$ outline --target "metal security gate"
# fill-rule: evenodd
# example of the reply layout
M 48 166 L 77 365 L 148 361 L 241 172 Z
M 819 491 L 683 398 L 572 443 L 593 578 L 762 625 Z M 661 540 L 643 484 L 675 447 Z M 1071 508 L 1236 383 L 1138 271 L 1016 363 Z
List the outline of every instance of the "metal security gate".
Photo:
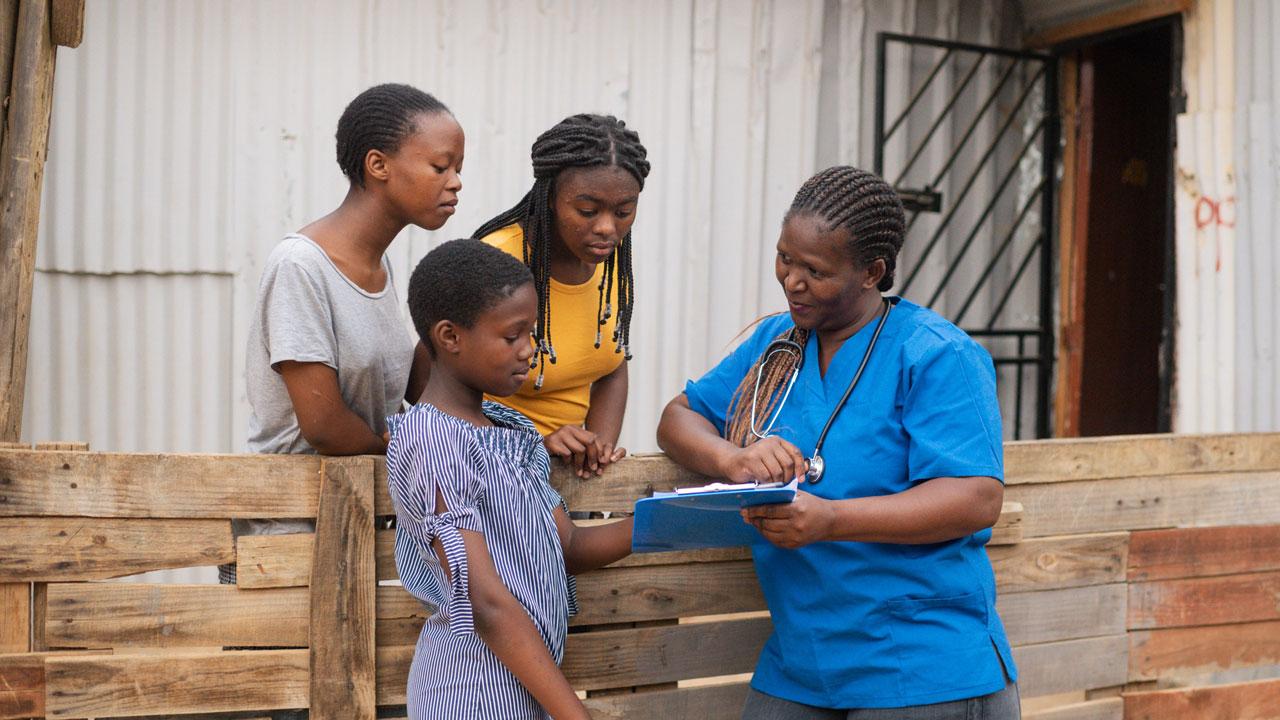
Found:
M 874 134 L 875 170 L 898 190 L 907 209 L 908 231 L 898 270 L 897 292 L 944 315 L 988 348 L 995 361 L 1006 438 L 1046 437 L 1050 434 L 1051 390 L 1054 351 L 1053 242 L 1056 149 L 1059 139 L 1055 59 L 1049 55 L 887 33 L 877 35 L 876 108 Z

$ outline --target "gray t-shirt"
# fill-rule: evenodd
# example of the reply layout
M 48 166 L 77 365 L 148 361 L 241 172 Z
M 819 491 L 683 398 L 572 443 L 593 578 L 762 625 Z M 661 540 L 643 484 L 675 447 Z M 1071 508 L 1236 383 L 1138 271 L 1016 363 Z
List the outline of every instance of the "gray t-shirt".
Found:
M 385 417 L 401 409 L 414 356 L 414 342 L 403 320 L 403 307 L 398 299 L 389 262 L 384 255 L 382 262 L 387 274 L 387 285 L 378 293 L 368 293 L 344 276 L 320 247 L 304 235 L 293 234 L 286 237 L 268 257 L 259 287 L 256 308 L 252 317 L 247 349 L 246 388 L 251 408 L 248 444 L 250 452 L 292 454 L 316 452 L 303 437 L 285 385 L 276 368 L 282 361 L 319 362 L 335 369 L 343 402 L 380 436 L 386 429 Z

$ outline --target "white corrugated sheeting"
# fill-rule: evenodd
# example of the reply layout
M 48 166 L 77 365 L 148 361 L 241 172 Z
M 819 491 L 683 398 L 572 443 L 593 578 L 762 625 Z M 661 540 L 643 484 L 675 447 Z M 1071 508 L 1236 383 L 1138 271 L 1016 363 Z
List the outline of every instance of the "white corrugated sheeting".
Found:
M 1280 428 L 1280 364 L 1277 357 L 1277 345 L 1280 341 L 1280 293 L 1280 253 L 1276 229 L 1280 228 L 1280 124 L 1275 120 L 1280 109 L 1280 6 L 1271 0 L 1237 0 L 1235 21 L 1236 121 L 1234 126 L 1237 167 L 1236 259 L 1235 318 L 1235 429 L 1242 431 L 1265 431 Z
M 1187 110 L 1177 118 L 1175 197 L 1175 259 L 1176 277 L 1173 429 L 1177 432 L 1209 432 L 1233 430 L 1236 422 L 1236 289 L 1237 279 L 1236 182 L 1233 141 L 1235 113 L 1233 0 L 1202 0 L 1184 19 L 1183 81 L 1187 95 Z
M 743 325 L 779 305 L 768 252 L 790 196 L 814 167 L 822 2 L 677 0 L 659 3 L 552 2 L 363 2 L 89 2 L 84 43 L 77 51 L 60 50 L 37 276 L 24 435 L 36 439 L 81 439 L 103 450 L 235 451 L 242 448 L 246 416 L 242 366 L 244 341 L 261 263 L 277 239 L 336 206 L 347 187 L 333 160 L 333 131 L 344 104 L 371 83 L 402 80 L 431 91 L 450 105 L 469 135 L 461 211 L 441 233 L 408 229 L 390 248 L 400 279 L 433 243 L 470 233 L 482 220 L 516 202 L 532 180 L 527 151 L 535 136 L 571 112 L 613 112 L 639 131 L 654 163 L 635 228 L 638 289 L 631 399 L 624 443 L 650 450 L 659 409 L 689 375 L 703 371 Z

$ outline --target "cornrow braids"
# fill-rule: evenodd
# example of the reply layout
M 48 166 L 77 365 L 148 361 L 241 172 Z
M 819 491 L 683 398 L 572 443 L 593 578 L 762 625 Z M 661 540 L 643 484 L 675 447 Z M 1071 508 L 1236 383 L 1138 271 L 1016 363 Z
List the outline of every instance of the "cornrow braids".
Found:
M 340 117 L 336 133 L 337 161 L 343 173 L 353 185 L 365 187 L 364 160 L 370 150 L 377 150 L 390 154 L 398 150 L 401 144 L 415 129 L 415 121 L 420 114 L 450 113 L 444 104 L 431 95 L 406 84 L 383 84 L 368 88 L 350 102 Z
M 884 260 L 886 272 L 876 288 L 882 293 L 893 287 L 897 256 L 903 244 L 905 232 L 905 215 L 899 196 L 883 179 L 872 173 L 848 166 L 836 166 L 821 171 L 805 182 L 797 193 L 783 221 L 802 214 L 813 214 L 826 222 L 828 231 L 843 228 L 848 231 L 850 252 L 855 262 L 864 267 L 878 259 Z M 731 398 L 725 425 L 725 438 L 743 448 L 757 439 L 751 431 L 751 406 L 754 393 L 760 401 L 755 412 L 758 418 L 769 418 L 782 400 L 783 391 L 799 359 L 788 354 L 778 356 L 761 369 L 767 358 L 763 353 L 748 370 Z M 789 338 L 804 349 L 810 333 L 806 329 L 794 328 L 775 339 Z M 760 384 L 756 384 L 756 373 L 761 373 Z
M 546 362 L 556 363 L 556 356 L 551 330 L 550 282 L 551 246 L 554 235 L 553 210 L 557 176 L 567 168 L 617 166 L 631 175 L 642 190 L 651 166 L 637 133 L 615 117 L 590 114 L 577 114 L 565 119 L 538 137 L 533 144 L 531 153 L 535 183 L 516 205 L 486 222 L 473 235 L 479 239 L 518 222 L 524 234 L 523 259 L 534 276 L 539 308 L 539 320 L 534 332 L 538 373 L 534 388 L 542 388 Z M 618 302 L 616 327 L 612 339 L 616 350 L 630 360 L 630 325 L 634 303 L 634 284 L 631 253 L 631 235 L 630 230 L 605 261 L 600 285 L 597 316 L 598 326 L 603 327 L 615 312 L 610 299 L 615 296 Z M 602 338 L 597 330 L 596 347 Z M 614 285 L 615 273 L 617 277 L 616 295 Z

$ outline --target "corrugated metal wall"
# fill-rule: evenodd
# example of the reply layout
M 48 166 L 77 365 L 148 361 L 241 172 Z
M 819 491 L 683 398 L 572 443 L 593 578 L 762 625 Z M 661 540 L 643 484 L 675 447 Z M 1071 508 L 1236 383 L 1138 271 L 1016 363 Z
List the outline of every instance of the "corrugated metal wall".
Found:
M 1004 0 L 950 0 L 684 0 L 636 3 L 555 0 L 475 2 L 165 2 L 88 2 L 84 45 L 60 51 L 38 263 L 24 434 L 29 439 L 82 439 L 103 450 L 241 451 L 248 413 L 243 384 L 244 340 L 262 261 L 281 236 L 337 206 L 346 187 L 333 159 L 333 129 L 345 102 L 371 83 L 402 80 L 431 91 L 449 104 L 468 133 L 461 211 L 441 232 L 407 229 L 391 248 L 399 278 L 436 242 L 469 234 L 481 221 L 517 200 L 531 181 L 527 148 L 538 133 L 573 111 L 616 113 L 639 131 L 654 162 L 635 226 L 638 290 L 632 388 L 623 440 L 633 450 L 654 449 L 653 429 L 663 403 L 722 354 L 740 329 L 766 312 L 783 309 L 770 263 L 777 227 L 794 191 L 815 168 L 846 161 L 870 167 L 875 31 L 886 30 L 997 43 L 1017 38 L 1017 15 Z
M 1273 430 L 1280 427 L 1280 364 L 1277 357 L 1277 346 L 1280 341 L 1280 296 L 1280 251 L 1277 247 L 1277 230 L 1280 226 L 1280 98 L 1280 6 L 1270 0 L 1236 0 L 1233 34 L 1235 49 L 1235 100 L 1234 147 L 1237 160 L 1237 202 L 1229 219 L 1236 220 L 1236 257 L 1238 269 L 1234 291 L 1236 345 L 1234 370 L 1235 429 L 1245 431 Z

